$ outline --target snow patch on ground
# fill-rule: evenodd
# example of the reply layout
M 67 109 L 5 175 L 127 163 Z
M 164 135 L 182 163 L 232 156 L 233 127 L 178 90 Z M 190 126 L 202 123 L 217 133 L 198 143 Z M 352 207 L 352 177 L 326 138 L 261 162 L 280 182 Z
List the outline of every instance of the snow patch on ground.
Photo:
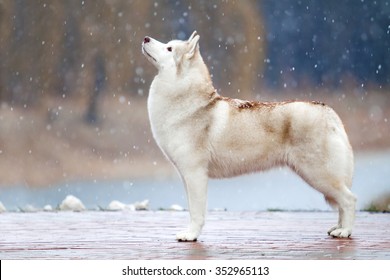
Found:
M 83 211 L 87 209 L 85 207 L 81 200 L 76 197 L 72 195 L 68 195 L 62 202 L 59 206 L 59 209 L 62 211 Z

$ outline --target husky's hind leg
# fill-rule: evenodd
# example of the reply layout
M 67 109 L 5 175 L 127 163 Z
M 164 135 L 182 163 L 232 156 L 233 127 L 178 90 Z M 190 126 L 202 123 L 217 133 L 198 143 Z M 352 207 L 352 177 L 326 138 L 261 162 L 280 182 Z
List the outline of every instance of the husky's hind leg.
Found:
M 315 177 L 315 173 L 311 172 L 309 176 L 303 174 L 302 176 L 312 187 L 324 194 L 326 199 L 334 208 L 338 209 L 339 215 L 338 222 L 336 226 L 334 226 L 328 230 L 328 234 L 334 237 L 348 238 L 351 235 L 354 222 L 355 214 L 355 210 L 356 198 L 354 195 L 345 184 L 338 180 L 334 180 L 333 174 L 324 174 L 323 170 L 320 174 L 325 176 L 317 176 L 317 178 L 311 178 L 311 176 Z
M 350 189 L 352 183 L 353 159 L 352 150 L 346 145 L 340 145 L 336 142 L 329 146 L 337 149 L 332 150 L 325 154 L 313 151 L 307 151 L 304 155 L 300 152 L 301 157 L 295 157 L 292 167 L 303 179 L 315 189 L 321 192 L 329 203 L 339 211 L 339 217 L 337 225 L 328 230 L 328 234 L 334 237 L 348 238 L 352 232 L 352 228 L 354 223 L 356 198 Z
M 350 236 L 352 232 L 352 228 L 354 223 L 355 213 L 355 208 L 356 198 L 348 188 L 344 186 L 340 187 L 342 188 L 337 188 L 333 198 L 327 197 L 327 201 L 331 200 L 334 206 L 338 207 L 339 213 L 339 221 L 337 225 L 329 229 L 328 232 L 329 236 L 345 238 Z

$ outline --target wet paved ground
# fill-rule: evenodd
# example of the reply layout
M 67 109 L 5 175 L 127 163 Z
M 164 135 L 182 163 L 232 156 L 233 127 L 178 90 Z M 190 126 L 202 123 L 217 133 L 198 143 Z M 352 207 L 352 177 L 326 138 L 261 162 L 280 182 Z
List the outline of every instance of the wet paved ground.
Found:
M 351 239 L 335 239 L 327 236 L 326 231 L 337 219 L 336 213 L 328 212 L 210 212 L 204 230 L 197 243 L 176 242 L 174 238 L 176 232 L 184 228 L 188 218 L 188 212 L 94 212 L 77 213 L 69 212 L 45 213 L 0 213 L 0 259 L 175 259 L 390 259 L 390 214 L 372 214 L 364 212 L 357 213 L 356 225 Z

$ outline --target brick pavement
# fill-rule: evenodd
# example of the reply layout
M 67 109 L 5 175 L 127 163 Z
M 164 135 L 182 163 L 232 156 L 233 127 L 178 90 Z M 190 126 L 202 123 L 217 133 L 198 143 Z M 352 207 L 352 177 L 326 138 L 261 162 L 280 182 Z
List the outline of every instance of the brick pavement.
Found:
M 337 239 L 327 236 L 326 231 L 337 219 L 336 213 L 330 212 L 209 212 L 203 233 L 196 243 L 176 242 L 174 238 L 176 232 L 182 230 L 188 219 L 188 212 L 149 211 L 141 212 L 110 212 L 91 211 L 76 213 L 72 212 L 6 213 L 0 214 L 0 259 L 171 259 L 390 259 L 390 214 L 357 212 L 356 226 L 351 239 Z

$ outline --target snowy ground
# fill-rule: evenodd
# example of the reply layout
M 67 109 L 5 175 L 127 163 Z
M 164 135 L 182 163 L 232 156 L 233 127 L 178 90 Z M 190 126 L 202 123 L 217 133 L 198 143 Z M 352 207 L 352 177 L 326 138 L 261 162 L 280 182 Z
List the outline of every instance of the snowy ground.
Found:
M 0 200 L 9 211 L 41 209 L 48 204 L 56 209 L 67 195 L 74 195 L 82 201 L 87 209 L 106 209 L 113 199 L 128 204 L 149 199 L 149 209 L 155 210 L 160 209 L 167 209 L 174 204 L 181 205 L 186 208 L 185 190 L 177 176 L 176 179 L 167 179 L 151 178 L 147 180 L 109 181 L 98 181 L 70 182 L 48 188 L 39 189 L 20 186 L 16 187 L 2 188 L 0 194 Z M 262 173 L 223 180 L 211 180 L 209 184 L 209 198 L 208 209 L 239 211 L 284 210 L 318 210 L 325 211 L 330 209 L 323 199 L 322 195 L 308 187 L 300 178 L 287 169 L 276 169 Z M 367 208 L 371 202 L 382 196 L 390 194 L 390 151 L 363 153 L 356 155 L 353 191 L 358 197 L 357 207 L 359 210 Z

